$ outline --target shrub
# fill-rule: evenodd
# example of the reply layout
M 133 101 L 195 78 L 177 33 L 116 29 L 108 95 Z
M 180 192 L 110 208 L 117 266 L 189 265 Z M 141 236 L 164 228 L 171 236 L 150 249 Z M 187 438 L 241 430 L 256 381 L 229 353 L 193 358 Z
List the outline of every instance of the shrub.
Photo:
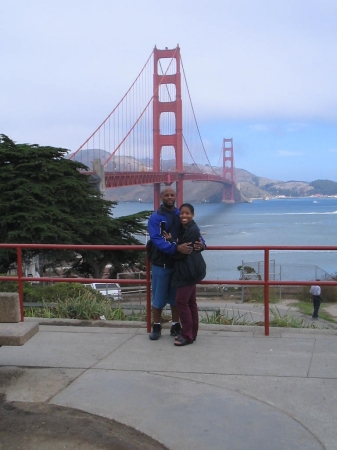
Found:
M 84 295 L 88 292 L 88 288 L 79 283 L 54 283 L 56 284 L 41 285 L 43 284 L 30 285 L 28 289 L 24 287 L 24 302 L 31 302 L 46 303 L 55 301 L 57 299 L 63 299 L 80 296 L 80 294 Z M 93 297 L 100 297 L 103 295 L 98 292 L 90 289 L 92 291 Z
M 264 303 L 264 288 L 261 286 L 250 286 L 246 287 L 245 285 L 243 292 L 243 301 L 248 302 Z M 275 290 L 270 288 L 269 291 L 269 303 L 274 303 L 278 301 Z
M 18 283 L 14 281 L 0 281 L 0 292 L 18 292 Z
M 126 320 L 126 315 L 120 307 L 115 308 L 111 304 L 111 300 L 99 293 L 93 292 L 91 290 L 83 288 L 83 290 L 72 297 L 68 296 L 62 298 L 60 297 L 53 298 L 53 302 L 46 302 L 45 306 L 41 307 L 32 307 L 25 310 L 25 317 L 32 317 L 55 318 L 62 318 L 88 320 L 99 320 L 103 315 L 106 320 Z

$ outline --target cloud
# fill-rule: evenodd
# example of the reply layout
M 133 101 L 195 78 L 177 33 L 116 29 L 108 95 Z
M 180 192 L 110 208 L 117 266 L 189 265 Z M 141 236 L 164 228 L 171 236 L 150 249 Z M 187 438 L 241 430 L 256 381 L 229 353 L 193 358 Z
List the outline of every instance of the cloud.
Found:
M 260 124 L 255 124 L 249 125 L 249 127 L 248 128 L 253 131 L 259 132 L 263 132 L 270 131 L 270 126 L 267 126 L 269 125 L 258 123 Z
M 278 152 L 278 156 L 283 157 L 294 157 L 303 156 L 304 154 L 303 152 L 297 151 L 283 150 L 279 150 Z
M 337 59 L 336 0 L 313 1 L 301 0 L 286 0 L 272 2 L 264 0 L 231 2 L 222 0 L 172 0 L 170 9 L 156 0 L 135 1 L 87 0 L 31 0 L 27 2 L 3 2 L 3 16 L 9 19 L 2 22 L 0 50 L 3 69 L 0 73 L 0 130 L 17 142 L 36 142 L 42 145 L 55 145 L 75 150 L 83 143 L 115 107 L 132 84 L 156 45 L 158 49 L 181 47 L 183 69 L 208 156 L 212 156 L 212 164 L 218 162 L 223 137 L 233 137 L 235 153 L 240 165 L 248 170 L 265 171 L 266 176 L 280 176 L 283 163 L 285 175 L 293 178 L 307 176 L 310 180 L 319 172 L 321 177 L 336 178 L 333 160 L 336 154 L 337 132 Z M 153 71 L 146 67 L 144 74 L 150 84 L 153 79 Z M 298 158 L 296 166 L 290 168 L 288 158 Z M 187 97 L 183 97 L 183 105 L 188 104 Z
M 295 123 L 291 123 L 287 124 L 286 129 L 286 131 L 292 133 L 292 132 L 296 132 L 301 131 L 305 129 L 309 126 L 308 123 L 294 122 Z

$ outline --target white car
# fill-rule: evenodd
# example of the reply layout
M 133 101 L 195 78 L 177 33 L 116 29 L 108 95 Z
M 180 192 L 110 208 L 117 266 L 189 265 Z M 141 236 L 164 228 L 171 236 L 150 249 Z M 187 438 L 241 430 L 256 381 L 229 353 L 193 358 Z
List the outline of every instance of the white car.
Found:
M 122 298 L 122 294 L 121 289 L 119 284 L 115 283 L 92 283 L 90 284 L 85 284 L 84 286 L 90 287 L 94 289 L 99 291 L 102 295 L 105 295 L 111 298 L 116 301 L 117 300 L 121 300 Z

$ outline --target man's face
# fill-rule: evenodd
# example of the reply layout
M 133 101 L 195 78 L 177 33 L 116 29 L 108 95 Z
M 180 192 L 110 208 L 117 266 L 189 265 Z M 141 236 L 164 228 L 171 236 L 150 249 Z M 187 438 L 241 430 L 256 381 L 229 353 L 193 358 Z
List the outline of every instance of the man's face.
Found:
M 165 208 L 169 209 L 173 209 L 175 207 L 176 195 L 175 191 L 171 188 L 167 188 L 162 192 L 161 196 L 161 200 Z

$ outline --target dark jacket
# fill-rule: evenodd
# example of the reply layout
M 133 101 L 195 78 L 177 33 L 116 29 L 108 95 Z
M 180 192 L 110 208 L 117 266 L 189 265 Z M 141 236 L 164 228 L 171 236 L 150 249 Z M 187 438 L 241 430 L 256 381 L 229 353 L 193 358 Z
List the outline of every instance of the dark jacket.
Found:
M 206 277 L 206 264 L 200 251 L 193 250 L 191 254 L 185 255 L 178 253 L 174 256 L 175 260 L 173 276 L 172 280 L 174 285 L 178 286 L 184 286 L 196 284 Z M 181 227 L 178 235 L 177 244 L 181 244 L 187 242 L 192 242 L 192 246 L 200 237 L 200 230 L 193 220 L 188 223 L 186 227 Z

